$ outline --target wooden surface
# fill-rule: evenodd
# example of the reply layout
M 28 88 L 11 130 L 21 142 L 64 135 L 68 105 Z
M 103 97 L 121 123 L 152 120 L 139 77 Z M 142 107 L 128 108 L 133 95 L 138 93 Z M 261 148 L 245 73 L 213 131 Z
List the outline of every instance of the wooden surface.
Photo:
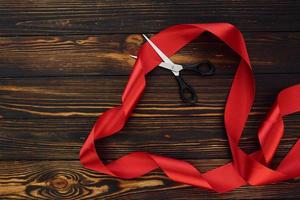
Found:
M 88 1 L 72 0 L 65 2 L 54 0 L 40 1 L 36 0 L 14 1 L 0 0 L 0 199 L 163 199 L 231 199 L 276 198 L 285 199 L 300 198 L 300 178 L 276 184 L 256 187 L 245 186 L 225 194 L 219 194 L 172 182 L 158 170 L 138 179 L 130 180 L 121 180 L 85 169 L 80 164 L 78 160 L 79 150 L 97 117 L 105 110 L 119 104 L 122 91 L 127 81 L 134 62 L 128 55 L 137 53 L 140 45 L 144 42 L 140 33 L 153 34 L 171 25 L 181 23 L 230 22 L 236 25 L 244 34 L 255 74 L 257 85 L 256 99 L 240 145 L 248 153 L 258 148 L 256 131 L 279 91 L 289 86 L 300 82 L 300 1 L 223 1 L 147 1 Z M 191 73 L 184 73 L 184 78 L 198 90 L 199 102 L 195 107 L 185 106 L 180 100 L 175 79 L 169 72 L 162 69 L 156 69 L 147 76 L 147 86 L 146 91 L 125 128 L 119 134 L 96 143 L 103 159 L 109 161 L 134 150 L 149 151 L 163 155 L 186 160 L 194 164 L 202 172 L 224 164 L 231 159 L 223 124 L 223 114 L 225 102 L 235 69 L 239 61 L 238 56 L 217 39 L 207 33 L 184 48 L 171 59 L 179 63 L 191 63 L 205 59 L 211 60 L 217 67 L 216 75 L 212 77 L 200 77 Z M 285 117 L 286 133 L 277 152 L 274 166 L 284 157 L 289 149 L 299 137 L 300 114 Z

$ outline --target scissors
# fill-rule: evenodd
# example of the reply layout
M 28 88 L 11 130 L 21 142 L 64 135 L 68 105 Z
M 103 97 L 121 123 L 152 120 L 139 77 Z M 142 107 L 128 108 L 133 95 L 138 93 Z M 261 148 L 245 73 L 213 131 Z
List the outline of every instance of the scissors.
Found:
M 161 58 L 164 61 L 159 64 L 160 67 L 170 70 L 174 75 L 175 76 L 178 83 L 179 88 L 180 96 L 183 102 L 190 104 L 195 104 L 197 101 L 197 95 L 193 87 L 186 83 L 184 80 L 180 75 L 180 71 L 185 70 L 192 71 L 200 74 L 201 75 L 214 75 L 215 71 L 215 67 L 210 61 L 206 60 L 198 63 L 185 65 L 176 64 L 171 61 L 150 39 L 145 35 L 143 33 L 143 37 L 148 41 L 151 46 L 155 51 Z M 137 56 L 130 55 L 132 58 L 137 59 Z

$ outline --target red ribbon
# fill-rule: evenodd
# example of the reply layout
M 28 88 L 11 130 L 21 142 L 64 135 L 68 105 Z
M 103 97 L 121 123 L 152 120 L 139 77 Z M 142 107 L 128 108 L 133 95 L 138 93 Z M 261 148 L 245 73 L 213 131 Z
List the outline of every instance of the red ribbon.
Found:
M 204 32 L 209 32 L 220 39 L 239 55 L 241 59 L 232 83 L 231 89 L 227 99 L 224 116 L 225 126 L 232 155 L 232 162 L 204 173 L 199 172 L 193 165 L 188 162 L 145 152 L 134 152 L 126 155 L 105 165 L 98 156 L 95 146 L 95 140 L 113 135 L 122 129 L 145 88 L 145 75 L 158 65 L 162 60 L 146 42 L 141 48 L 132 73 L 122 96 L 122 105 L 108 110 L 99 117 L 80 152 L 80 162 L 87 168 L 120 178 L 127 179 L 139 177 L 157 168 L 161 168 L 168 177 L 174 181 L 220 192 L 225 192 L 244 185 L 261 185 L 273 183 L 293 178 L 300 176 L 300 143 L 299 139 L 276 169 L 268 168 L 284 132 L 284 126 L 283 117 L 290 114 L 300 111 L 300 84 L 288 88 L 280 92 L 272 108 L 259 129 L 258 133 L 260 149 L 250 154 L 246 154 L 239 146 L 239 141 L 253 103 L 255 92 L 255 83 L 250 62 L 243 37 L 239 30 L 232 25 L 225 23 L 214 23 L 210 24 L 188 24 L 172 26 L 155 35 L 151 39 L 167 56 L 171 56 L 188 43 Z

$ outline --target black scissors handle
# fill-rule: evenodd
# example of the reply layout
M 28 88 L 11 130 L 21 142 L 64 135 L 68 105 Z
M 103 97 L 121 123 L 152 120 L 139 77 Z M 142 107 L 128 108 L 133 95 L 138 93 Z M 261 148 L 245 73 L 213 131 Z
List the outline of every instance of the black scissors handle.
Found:
M 215 66 L 210 62 L 211 61 L 205 60 L 199 63 L 184 65 L 182 65 L 184 70 L 188 70 L 193 71 L 205 76 L 214 75 L 215 71 Z
M 180 75 L 179 76 L 175 76 L 177 80 L 179 87 L 180 96 L 183 101 L 184 102 L 190 104 L 195 104 L 197 101 L 197 95 L 194 89 L 194 88 L 189 85 L 182 79 Z

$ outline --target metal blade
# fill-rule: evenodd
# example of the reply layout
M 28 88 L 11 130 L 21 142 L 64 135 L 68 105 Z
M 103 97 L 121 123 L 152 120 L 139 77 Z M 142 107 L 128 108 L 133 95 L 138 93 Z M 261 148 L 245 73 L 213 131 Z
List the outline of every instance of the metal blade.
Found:
M 132 58 L 137 59 L 137 56 L 131 55 L 129 56 L 132 57 Z
M 169 63 L 163 62 L 161 62 L 159 65 L 160 67 L 171 70 L 172 72 L 175 76 L 179 76 L 179 71 L 180 71 L 184 68 L 180 65 L 176 65 L 176 64 L 174 65 Z
M 166 69 L 171 70 L 174 75 L 177 76 L 179 75 L 179 70 L 180 72 L 183 68 L 182 65 L 174 64 L 167 63 L 165 62 L 161 62 L 158 66 Z M 131 55 L 129 56 L 132 58 L 137 59 L 137 56 Z
M 159 66 L 167 69 L 172 70 L 171 68 L 162 66 L 164 62 L 161 62 L 159 65 Z M 132 58 L 137 59 L 137 56 L 132 55 L 128 55 Z
M 143 36 L 149 43 L 156 52 L 161 58 L 164 62 L 176 65 L 160 50 L 146 35 L 142 34 Z

